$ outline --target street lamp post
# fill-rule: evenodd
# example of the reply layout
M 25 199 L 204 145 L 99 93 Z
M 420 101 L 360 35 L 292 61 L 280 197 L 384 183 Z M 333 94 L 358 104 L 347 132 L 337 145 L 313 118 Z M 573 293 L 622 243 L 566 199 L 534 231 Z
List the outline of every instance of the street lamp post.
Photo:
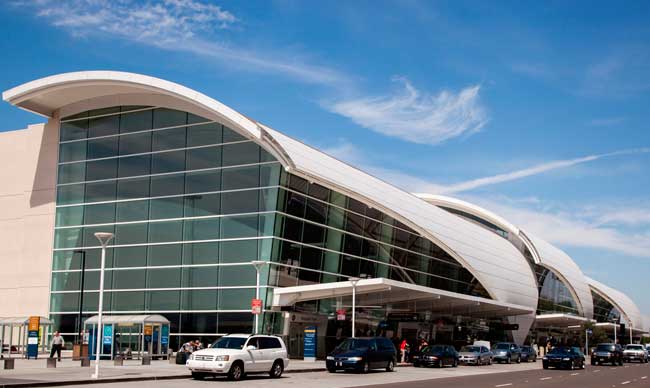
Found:
M 106 252 L 106 247 L 110 241 L 114 237 L 114 233 L 98 232 L 94 234 L 102 246 L 101 257 L 99 289 L 98 314 L 97 328 L 96 335 L 97 339 L 96 341 L 95 372 L 92 376 L 93 379 L 99 379 L 99 370 L 100 358 L 103 335 L 102 321 L 103 307 L 104 279 L 105 260 Z
M 356 288 L 357 284 L 360 279 L 355 277 L 350 277 L 349 280 L 352 285 L 352 334 L 352 338 L 355 338 L 356 334 L 356 328 L 355 324 L 356 316 Z
M 83 310 L 84 290 L 85 276 L 85 272 L 86 250 L 74 250 L 73 253 L 77 253 L 81 254 L 81 260 L 82 258 L 81 267 L 80 292 L 79 313 L 78 318 L 77 333 L 80 337 L 77 343 L 83 343 L 83 335 L 81 335 L 83 328 L 82 318 Z
M 254 267 L 256 271 L 256 290 L 255 299 L 260 299 L 260 273 L 261 267 L 266 263 L 263 261 L 259 261 L 255 260 L 257 261 L 252 261 L 251 263 Z M 261 314 L 255 314 L 254 330 L 254 334 L 258 334 L 259 332 L 259 315 Z

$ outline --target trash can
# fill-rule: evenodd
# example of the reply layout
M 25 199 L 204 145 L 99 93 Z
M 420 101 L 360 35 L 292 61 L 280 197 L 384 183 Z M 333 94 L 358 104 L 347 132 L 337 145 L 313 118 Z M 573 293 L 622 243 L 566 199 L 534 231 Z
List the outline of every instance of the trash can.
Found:
M 189 356 L 189 353 L 185 352 L 177 352 L 176 357 L 176 364 L 181 365 L 185 365 L 187 360 Z

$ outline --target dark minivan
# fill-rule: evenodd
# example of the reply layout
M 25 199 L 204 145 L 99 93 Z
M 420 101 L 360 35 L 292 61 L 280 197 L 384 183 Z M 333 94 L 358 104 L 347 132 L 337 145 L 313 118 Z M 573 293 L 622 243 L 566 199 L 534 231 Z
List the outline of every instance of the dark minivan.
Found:
M 392 342 L 386 338 L 382 337 L 364 337 L 360 338 L 349 338 L 345 340 L 334 349 L 326 358 L 326 368 L 332 374 L 338 370 L 351 370 L 366 373 L 373 369 L 384 369 L 389 372 L 393 372 L 396 362 L 396 349 Z

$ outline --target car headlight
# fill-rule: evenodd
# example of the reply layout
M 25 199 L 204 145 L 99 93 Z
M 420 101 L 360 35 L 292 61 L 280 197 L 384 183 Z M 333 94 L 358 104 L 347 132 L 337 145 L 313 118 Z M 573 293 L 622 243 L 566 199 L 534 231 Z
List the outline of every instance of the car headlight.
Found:
M 351 361 L 355 362 L 360 361 L 364 359 L 361 357 L 348 357 L 347 360 L 350 361 Z
M 543 359 L 544 360 L 548 360 L 548 357 L 544 356 Z
M 429 356 L 428 359 L 431 360 L 436 360 L 439 359 L 435 356 Z
M 334 357 L 332 356 L 328 356 L 327 355 L 326 360 L 334 360 Z
M 194 354 L 192 354 L 189 356 L 189 360 L 194 360 L 195 357 Z
M 229 355 L 220 355 L 215 357 L 215 361 L 229 361 Z
M 569 361 L 572 359 L 568 358 L 563 358 L 563 361 Z

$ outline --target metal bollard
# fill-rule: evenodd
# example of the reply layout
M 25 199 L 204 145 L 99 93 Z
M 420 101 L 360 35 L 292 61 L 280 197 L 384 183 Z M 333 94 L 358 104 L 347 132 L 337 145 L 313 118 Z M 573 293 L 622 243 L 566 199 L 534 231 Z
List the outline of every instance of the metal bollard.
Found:
M 83 367 L 89 367 L 90 365 L 90 359 L 88 358 L 81 358 L 80 361 L 80 366 Z
M 143 356 L 142 361 L 142 365 L 151 365 L 151 357 L 149 356 Z
M 123 366 L 123 357 L 121 356 L 116 356 L 114 359 L 114 366 Z
M 8 359 L 4 359 L 4 368 L 5 370 L 14 369 L 14 359 L 10 358 L 6 358 Z
M 54 358 L 48 358 L 47 361 L 47 368 L 56 368 L 57 364 L 57 360 Z

